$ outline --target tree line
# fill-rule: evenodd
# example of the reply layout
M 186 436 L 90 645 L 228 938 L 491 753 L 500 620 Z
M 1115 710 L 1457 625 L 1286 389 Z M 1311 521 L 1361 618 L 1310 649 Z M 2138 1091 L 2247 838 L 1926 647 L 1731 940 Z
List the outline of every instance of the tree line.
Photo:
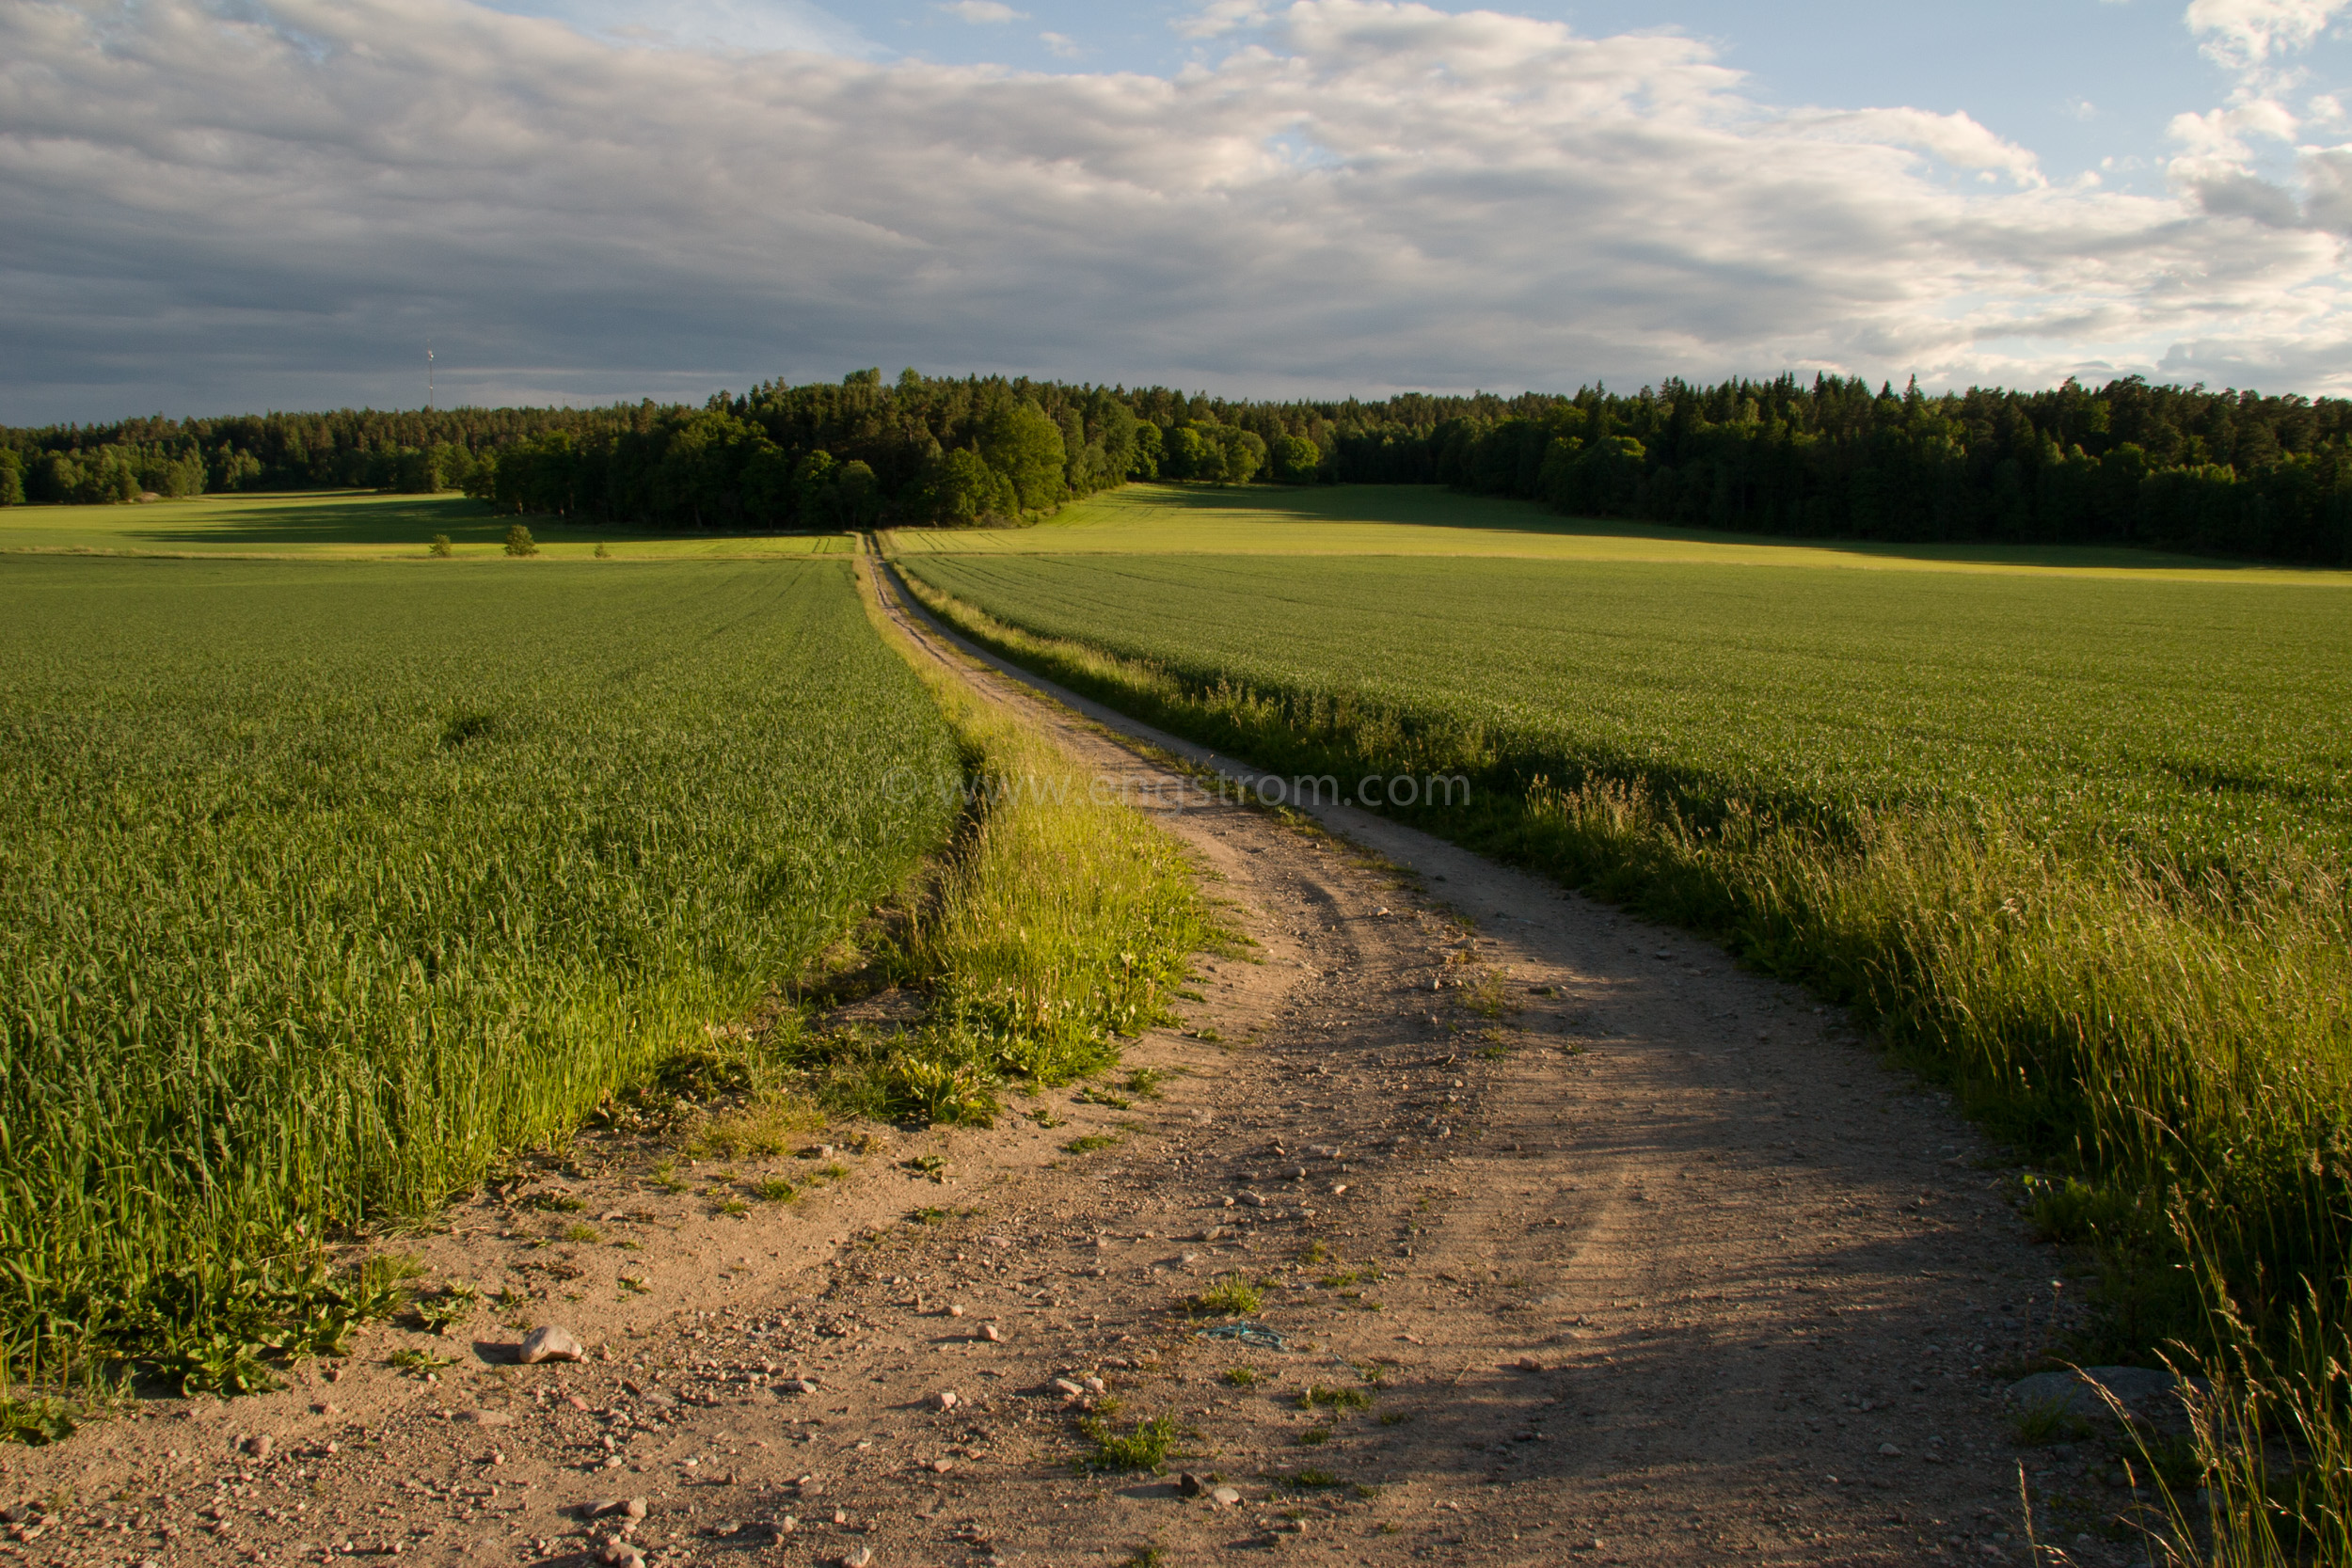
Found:
M 996 377 L 937 378 L 865 370 L 834 384 L 769 383 L 688 405 L 334 412 L 0 430 L 0 502 L 98 502 L 204 493 L 339 486 L 423 492 L 459 487 L 506 512 L 600 518 L 667 530 L 832 529 L 879 521 L 952 525 L 1017 521 L 1134 478 L 1221 483 L 1428 483 L 1527 499 L 1566 513 L 1751 533 L 1902 541 L 2122 545 L 2352 565 L 2352 403 L 2122 381 L 2031 392 L 1986 388 L 1935 395 L 1832 376 L 1541 394 L 1271 402 Z

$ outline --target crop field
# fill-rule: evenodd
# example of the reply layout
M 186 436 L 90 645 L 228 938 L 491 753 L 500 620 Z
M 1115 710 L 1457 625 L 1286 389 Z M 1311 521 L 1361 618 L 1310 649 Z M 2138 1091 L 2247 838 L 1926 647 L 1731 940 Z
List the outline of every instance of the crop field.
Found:
M 937 791 L 892 790 L 894 768 L 961 777 L 957 739 L 934 703 L 865 617 L 848 562 L 314 562 L 114 561 L 24 556 L 0 563 L 0 1129 L 8 1151 L 0 1201 L 5 1326 L 10 1339 L 200 1331 L 203 1306 L 251 1286 L 244 1268 L 359 1218 L 427 1212 L 507 1149 L 564 1134 L 611 1091 L 797 972 L 945 839 L 956 808 Z
M 159 555 L 309 557 L 349 559 L 423 558 L 435 534 L 448 534 L 455 558 L 500 558 L 511 517 L 496 515 L 486 504 L 452 494 L 427 496 L 328 491 L 226 495 L 107 506 L 26 506 L 0 508 L 0 553 L 19 551 Z M 544 556 L 555 559 L 588 558 L 600 544 L 617 560 L 792 558 L 849 554 L 852 543 L 847 534 L 718 535 L 644 532 L 535 516 L 526 520 Z
M 2341 576 L 2029 562 L 1881 559 L 1859 571 L 1842 546 L 1716 546 L 1677 534 L 1661 559 L 1628 559 L 1653 542 L 1627 533 L 1563 560 L 1442 548 L 1452 528 L 1341 518 L 1360 551 L 1196 553 L 1171 532 L 1246 533 L 1288 498 L 1264 491 L 1149 522 L 1097 507 L 1101 526 L 900 546 L 902 562 L 964 626 L 1057 679 L 1266 766 L 1299 775 L 1464 774 L 1473 803 L 1401 811 L 1418 824 L 1720 938 L 1750 959 L 1855 1006 L 2058 1180 L 2039 1202 L 2049 1229 L 2100 1241 L 2117 1285 L 2107 1298 L 2118 1345 L 2197 1328 L 2190 1276 L 2170 1268 L 2180 1227 L 2256 1305 L 2271 1297 L 2259 1279 L 2338 1277 L 2344 1260 L 2352 1114 L 2352 580 Z M 1295 515 L 1262 525 L 1279 534 L 1324 528 L 1334 501 L 1311 493 Z

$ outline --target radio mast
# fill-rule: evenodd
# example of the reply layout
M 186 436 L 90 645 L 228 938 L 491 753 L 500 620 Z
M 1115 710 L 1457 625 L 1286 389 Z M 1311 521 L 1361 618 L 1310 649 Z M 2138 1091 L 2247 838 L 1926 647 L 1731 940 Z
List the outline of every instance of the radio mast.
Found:
M 434 406 L 434 394 L 433 367 L 434 356 L 428 341 L 425 347 L 428 373 L 428 389 L 426 411 L 431 412 Z

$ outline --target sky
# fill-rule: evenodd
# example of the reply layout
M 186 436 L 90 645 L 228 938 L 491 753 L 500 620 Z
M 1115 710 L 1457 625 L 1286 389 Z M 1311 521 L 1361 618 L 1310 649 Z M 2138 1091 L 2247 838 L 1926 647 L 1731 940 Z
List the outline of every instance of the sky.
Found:
M 7 0 L 0 31 L 0 423 L 424 403 L 427 343 L 439 404 L 680 400 L 863 368 L 1019 373 L 1251 396 L 1540 389 L 1823 372 L 1944 388 L 2148 378 L 2352 396 L 2352 0 L 1979 0 L 1966 8 L 1797 0 L 1526 0 L 1495 8 L 1367 0 Z

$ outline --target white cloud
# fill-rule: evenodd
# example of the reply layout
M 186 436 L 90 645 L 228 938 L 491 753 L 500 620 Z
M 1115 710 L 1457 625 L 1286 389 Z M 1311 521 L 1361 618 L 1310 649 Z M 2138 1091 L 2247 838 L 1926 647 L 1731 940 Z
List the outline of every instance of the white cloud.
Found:
M 2335 160 L 2347 150 L 2304 146 L 2295 150 L 2300 191 L 2272 177 L 2280 153 L 2294 143 L 2304 123 L 2281 100 L 2302 77 L 2288 59 L 2315 41 L 2352 0 L 2193 0 L 2185 18 L 2206 54 L 2236 77 L 2228 103 L 2212 111 L 2174 116 L 2167 134 L 2183 150 L 2166 165 L 2169 181 L 2213 216 L 2241 218 L 2273 229 L 2310 228 L 2339 234 L 2352 231 L 2346 223 Z M 2313 94 L 2305 103 L 2312 125 L 2333 125 L 2342 120 L 2342 106 L 2333 97 Z
M 1881 108 L 1853 111 L 1801 111 L 1788 117 L 1787 127 L 1805 133 L 1864 143 L 1912 147 L 1926 151 L 1958 169 L 2005 173 L 2023 184 L 2043 183 L 2037 157 L 2026 149 L 2003 140 L 1964 113 L 1940 114 L 1910 108 Z
M 2312 151 L 2297 214 L 2231 180 L 2226 143 L 2247 127 L 2204 120 L 2210 179 L 2169 198 L 2044 184 L 2031 156 L 1966 117 L 1897 108 L 1778 112 L 1754 100 L 1702 42 L 1670 35 L 1585 39 L 1552 22 L 1356 0 L 1304 0 L 1270 14 L 1259 40 L 1176 76 L 1025 73 L 806 52 L 755 55 L 612 47 L 567 27 L 446 0 L 248 0 L 233 18 L 199 0 L 58 4 L 0 6 L 0 212 L 39 214 L 0 238 L 1 418 L 415 400 L 408 368 L 426 331 L 464 397 L 672 395 L 875 363 L 1156 380 L 1240 391 L 1536 385 L 1820 368 L 1899 380 L 2048 382 L 2089 365 L 2231 376 L 2352 392 L 2352 306 L 2338 235 L 2352 214 L 2352 149 Z
M 482 0 L 490 8 L 515 15 L 542 17 L 560 21 L 584 33 L 631 46 L 758 51 L 812 50 L 865 55 L 882 53 L 872 42 L 808 0 L 665 0 L 654 7 L 638 0 Z
M 1026 19 L 1028 13 L 1017 10 L 999 0 L 946 0 L 937 8 L 964 22 L 977 24 L 1000 24 Z
M 1172 24 L 1181 36 L 1199 39 L 1215 38 L 1261 24 L 1265 22 L 1273 7 L 1267 0 L 1207 0 L 1195 12 L 1177 18 Z
M 2207 55 L 2233 71 L 2256 71 L 2279 56 L 2310 47 L 2352 0 L 2192 0 L 2184 18 Z
M 1044 43 L 1050 53 L 1059 58 L 1073 59 L 1082 55 L 1085 52 L 1073 40 L 1058 32 L 1048 31 L 1039 34 L 1041 41 Z

